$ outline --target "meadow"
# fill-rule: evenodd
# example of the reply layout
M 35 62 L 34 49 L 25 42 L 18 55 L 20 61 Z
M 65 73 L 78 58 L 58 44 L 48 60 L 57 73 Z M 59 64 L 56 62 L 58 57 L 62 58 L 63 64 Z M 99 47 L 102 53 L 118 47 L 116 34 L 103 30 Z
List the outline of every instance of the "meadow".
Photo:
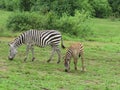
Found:
M 84 56 L 85 64 L 87 71 L 85 72 L 81 72 L 80 70 L 81 66 L 81 62 L 79 59 L 78 65 L 78 69 L 76 72 L 74 69 L 74 65 L 71 61 L 71 69 L 69 73 L 64 72 L 64 61 L 62 57 L 61 62 L 62 63 L 58 64 L 57 63 L 57 53 L 54 57 L 53 60 L 49 63 L 46 62 L 51 52 L 51 48 L 49 47 L 43 48 L 35 47 L 35 56 L 36 58 L 34 62 L 31 61 L 31 54 L 30 54 L 28 59 L 25 63 L 23 60 L 25 55 L 25 45 L 24 45 L 19 48 L 18 49 L 18 53 L 13 61 L 9 61 L 8 58 L 8 50 L 9 52 L 8 42 L 12 41 L 15 37 L 19 35 L 20 32 L 15 33 L 8 31 L 5 27 L 5 23 L 7 23 L 7 19 L 11 12 L 0 11 L 1 14 L 0 19 L 0 90 L 120 90 L 120 21 L 112 21 L 109 19 L 98 19 L 96 18 L 92 19 L 93 26 L 92 28 L 93 32 L 93 36 L 89 37 L 85 39 L 82 39 L 74 37 L 70 37 L 63 34 L 64 45 L 67 47 L 71 44 L 75 42 L 82 42 L 84 46 L 85 51 L 84 49 L 85 54 Z M 61 48 L 62 56 L 64 56 L 66 51 L 66 50 Z

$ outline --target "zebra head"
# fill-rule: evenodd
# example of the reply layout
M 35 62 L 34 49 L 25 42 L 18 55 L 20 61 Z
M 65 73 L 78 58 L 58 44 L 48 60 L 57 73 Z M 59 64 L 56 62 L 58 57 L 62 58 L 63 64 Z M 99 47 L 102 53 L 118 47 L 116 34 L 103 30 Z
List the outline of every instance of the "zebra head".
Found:
M 14 43 L 10 43 L 8 44 L 10 48 L 9 53 L 8 59 L 10 60 L 14 60 L 13 59 L 15 56 L 17 52 L 16 47 L 15 49 Z
M 65 58 L 64 62 L 65 60 L 64 64 L 65 68 L 65 72 L 68 72 L 70 69 L 70 60 Z

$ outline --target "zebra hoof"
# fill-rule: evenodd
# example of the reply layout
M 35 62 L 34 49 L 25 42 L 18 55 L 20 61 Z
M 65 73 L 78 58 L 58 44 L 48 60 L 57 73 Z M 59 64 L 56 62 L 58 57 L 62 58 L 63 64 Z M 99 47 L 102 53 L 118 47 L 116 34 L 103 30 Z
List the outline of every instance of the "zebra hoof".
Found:
M 35 57 L 33 57 L 32 60 L 33 62 L 35 59 Z
M 56 63 L 59 64 L 61 62 L 59 61 Z
M 26 59 L 25 57 L 24 62 L 26 62 L 27 58 Z
M 48 64 L 51 60 L 49 60 L 51 59 L 47 60 Z
M 76 70 L 77 70 L 76 66 L 75 69 Z
M 66 70 L 65 68 L 65 72 L 68 72 L 67 68 Z

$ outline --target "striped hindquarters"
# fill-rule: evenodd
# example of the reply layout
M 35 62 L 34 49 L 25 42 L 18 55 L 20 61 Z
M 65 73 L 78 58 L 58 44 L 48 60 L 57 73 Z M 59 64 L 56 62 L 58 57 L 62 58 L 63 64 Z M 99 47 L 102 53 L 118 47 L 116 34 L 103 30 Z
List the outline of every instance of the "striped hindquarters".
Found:
M 27 34 L 26 38 L 28 38 L 27 41 L 33 40 L 30 42 L 34 42 L 34 44 L 38 46 L 45 47 L 47 45 L 55 45 L 56 46 L 60 43 L 61 39 L 61 33 L 55 30 L 41 30 L 43 31 L 35 30 L 30 30 L 25 33 L 27 33 L 26 36 Z
M 55 45 L 55 46 L 59 45 L 59 44 L 61 40 L 61 36 L 60 32 L 53 30 L 49 30 L 47 31 L 43 31 L 41 34 L 41 46 L 51 45 Z

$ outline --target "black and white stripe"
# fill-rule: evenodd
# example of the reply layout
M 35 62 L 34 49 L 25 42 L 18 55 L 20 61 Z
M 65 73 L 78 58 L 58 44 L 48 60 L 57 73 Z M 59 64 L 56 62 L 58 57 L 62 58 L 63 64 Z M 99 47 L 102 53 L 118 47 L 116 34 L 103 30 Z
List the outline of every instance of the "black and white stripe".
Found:
M 33 46 L 45 47 L 45 46 L 49 45 L 51 46 L 53 50 L 51 55 L 48 61 L 49 62 L 52 58 L 55 52 L 56 51 L 58 55 L 58 64 L 60 61 L 60 57 L 61 57 L 60 53 L 60 49 L 58 47 L 61 40 L 61 45 L 63 49 L 64 47 L 62 39 L 61 33 L 55 30 L 30 30 L 25 32 L 24 32 L 14 40 L 11 44 L 14 44 L 12 45 L 16 48 L 22 45 L 22 44 L 26 44 L 27 45 L 26 54 L 25 60 L 26 60 L 30 49 L 32 51 L 33 59 L 31 60 L 34 60 L 34 50 Z

